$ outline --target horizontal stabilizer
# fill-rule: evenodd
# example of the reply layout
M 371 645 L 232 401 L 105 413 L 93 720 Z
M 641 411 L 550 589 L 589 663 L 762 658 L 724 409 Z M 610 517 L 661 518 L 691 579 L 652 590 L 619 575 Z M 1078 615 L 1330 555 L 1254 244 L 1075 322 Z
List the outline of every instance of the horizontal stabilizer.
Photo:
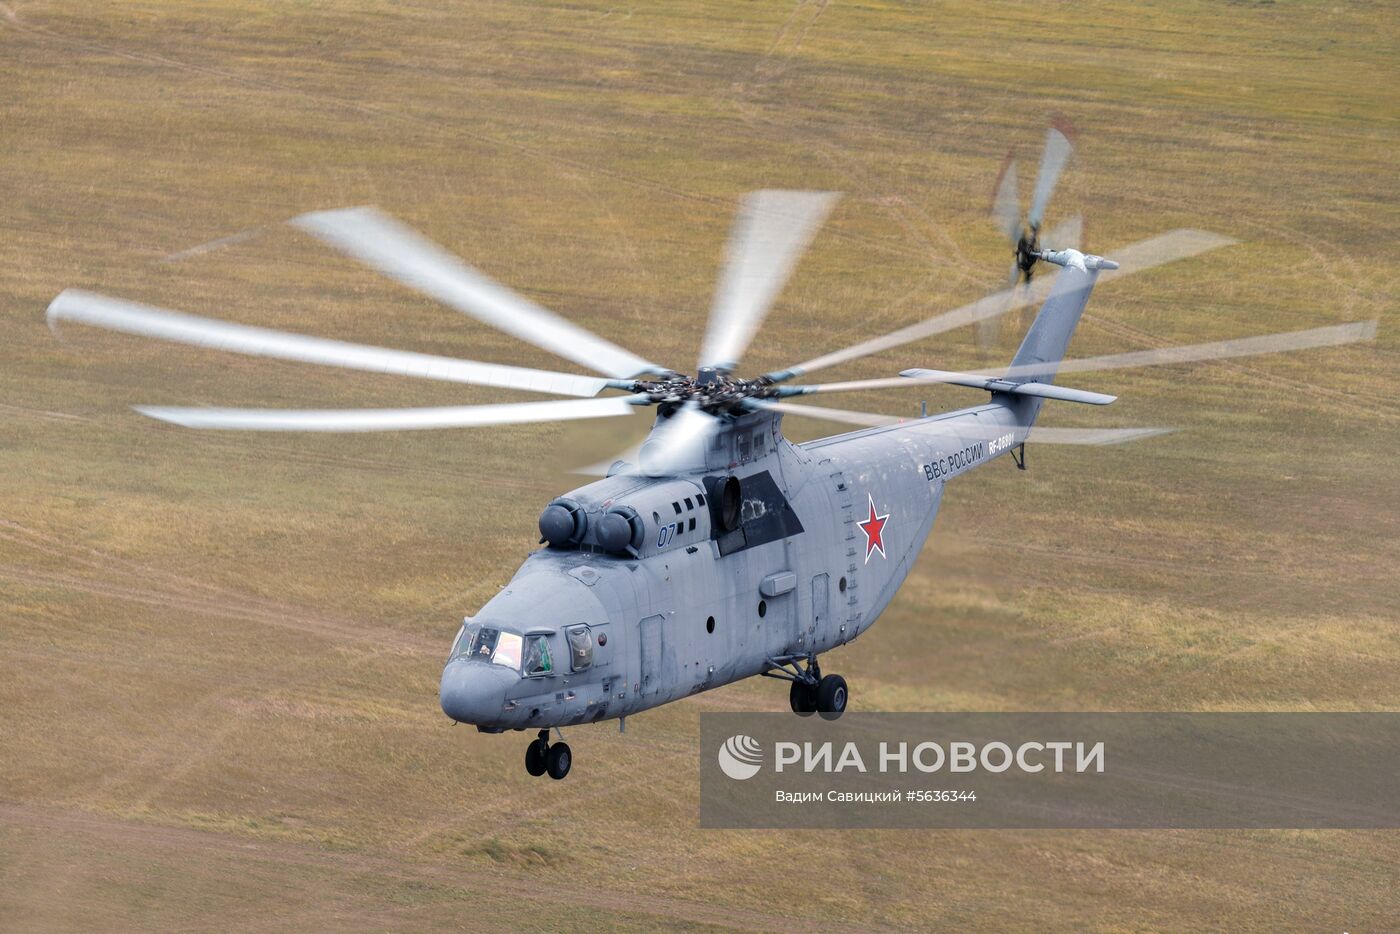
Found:
M 900 375 L 914 380 L 952 384 L 984 389 L 993 392 L 1000 392 L 1096 405 L 1107 405 L 1117 400 L 1115 396 L 1037 382 L 1017 382 L 979 375 L 918 368 L 903 370 Z

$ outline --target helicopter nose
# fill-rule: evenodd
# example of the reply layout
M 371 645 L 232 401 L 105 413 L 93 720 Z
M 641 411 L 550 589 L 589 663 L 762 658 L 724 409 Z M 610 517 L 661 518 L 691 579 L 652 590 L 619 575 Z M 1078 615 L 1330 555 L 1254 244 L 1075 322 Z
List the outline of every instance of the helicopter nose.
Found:
M 501 666 L 459 659 L 448 663 L 443 670 L 440 686 L 440 704 L 445 714 L 456 721 L 474 724 L 488 725 L 499 718 L 503 709 L 506 691 L 517 679 L 515 673 Z

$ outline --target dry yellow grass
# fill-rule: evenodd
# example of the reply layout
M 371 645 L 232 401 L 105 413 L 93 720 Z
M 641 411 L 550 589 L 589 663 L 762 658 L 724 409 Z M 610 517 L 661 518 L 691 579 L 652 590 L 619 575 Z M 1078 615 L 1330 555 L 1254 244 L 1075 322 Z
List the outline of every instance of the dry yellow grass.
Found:
M 1375 345 L 1079 380 L 1123 397 L 1109 412 L 1049 411 L 1050 424 L 1174 424 L 1183 433 L 1121 449 L 1032 451 L 1028 475 L 1000 463 L 950 489 L 933 547 L 875 631 L 838 655 L 860 706 L 884 709 L 1397 709 L 1400 526 L 1394 453 L 1400 88 L 1393 79 L 1400 19 L 1393 4 L 1047 4 L 421 3 L 8 3 L 0 4 L 0 308 L 7 334 L 0 355 L 0 928 L 596 928 L 829 926 L 1134 930 L 1196 928 L 1373 930 L 1394 923 L 1400 839 L 1386 832 L 700 833 L 696 828 L 696 716 L 704 709 L 782 709 L 771 683 L 738 685 L 637 718 L 627 731 L 575 730 L 576 771 L 564 784 L 534 782 L 520 769 L 521 740 L 452 728 L 436 709 L 436 676 L 456 619 L 495 591 L 531 546 L 537 509 L 587 464 L 636 439 L 643 423 L 374 437 L 249 437 L 182 432 L 141 419 L 129 404 L 392 405 L 496 400 L 510 395 L 230 357 L 69 328 L 55 341 L 41 312 L 58 290 L 72 285 L 251 323 L 478 359 L 561 365 L 332 256 L 279 222 L 307 209 L 374 202 L 573 320 L 676 367 L 692 361 L 735 197 L 754 186 L 821 187 L 848 193 L 780 302 L 748 362 L 756 370 L 794 361 L 981 295 L 1005 261 L 984 212 L 999 158 L 1012 143 L 1033 163 L 1047 113 L 1070 113 L 1082 135 L 1055 209 L 1085 211 L 1096 250 L 1183 225 L 1238 236 L 1242 245 L 1101 289 L 1073 348 L 1080 355 L 1382 318 Z M 981 362 L 968 334 L 956 334 L 832 371 L 853 376 Z M 919 397 L 900 393 L 832 402 L 912 413 Z

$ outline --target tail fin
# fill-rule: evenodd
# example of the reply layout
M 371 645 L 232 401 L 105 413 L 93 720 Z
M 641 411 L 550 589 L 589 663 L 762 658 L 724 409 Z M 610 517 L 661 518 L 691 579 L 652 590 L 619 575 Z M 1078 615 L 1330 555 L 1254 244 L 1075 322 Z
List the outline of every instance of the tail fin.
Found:
M 1031 326 L 1012 361 L 1008 378 L 1015 382 L 1052 383 L 1101 269 L 1116 269 L 1117 264 L 1097 256 L 1083 254 L 1076 250 L 1044 251 L 1039 259 L 1064 267 L 1057 277 L 1051 292 Z M 1027 424 L 1033 424 L 1043 399 L 1033 398 L 1024 401 Z

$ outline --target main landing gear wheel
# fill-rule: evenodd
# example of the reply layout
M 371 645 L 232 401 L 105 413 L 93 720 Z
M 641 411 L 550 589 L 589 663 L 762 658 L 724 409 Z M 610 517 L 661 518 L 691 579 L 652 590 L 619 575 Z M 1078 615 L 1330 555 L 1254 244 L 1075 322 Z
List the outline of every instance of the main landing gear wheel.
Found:
M 846 708 L 848 693 L 847 685 L 843 677 L 835 674 L 823 676 L 816 687 L 816 709 L 822 718 L 828 720 L 835 720 L 839 718 Z
M 817 686 L 794 680 L 791 684 L 790 693 L 790 703 L 792 711 L 800 716 L 808 716 L 817 711 Z
M 792 711 L 799 716 L 808 716 L 818 712 L 824 720 L 834 720 L 840 717 L 846 708 L 848 699 L 848 689 L 845 679 L 839 675 L 822 675 L 815 652 L 803 655 L 795 654 L 776 655 L 768 658 L 769 669 L 761 672 L 764 676 L 784 679 L 790 682 L 789 700 Z
M 550 748 L 546 737 L 542 735 L 527 746 L 525 757 L 525 768 L 530 775 L 536 777 L 542 776 L 547 771 L 547 755 Z
M 546 765 L 548 773 L 552 779 L 561 780 L 569 773 L 571 765 L 571 752 L 569 746 L 565 743 L 561 742 L 549 746 L 546 756 Z

